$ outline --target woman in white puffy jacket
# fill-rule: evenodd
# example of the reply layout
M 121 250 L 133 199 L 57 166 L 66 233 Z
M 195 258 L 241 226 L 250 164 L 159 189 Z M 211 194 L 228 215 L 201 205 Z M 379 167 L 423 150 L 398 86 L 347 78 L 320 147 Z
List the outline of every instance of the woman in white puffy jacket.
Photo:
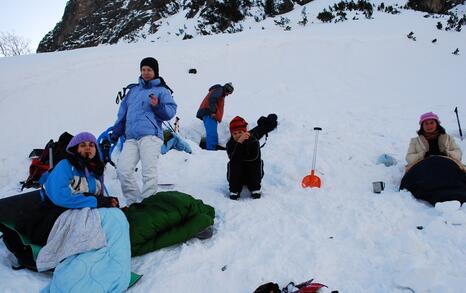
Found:
M 416 163 L 430 156 L 437 155 L 446 156 L 454 160 L 461 166 L 462 151 L 456 143 L 453 137 L 447 134 L 444 129 L 440 124 L 439 118 L 434 112 L 429 112 L 421 115 L 419 123 L 420 124 L 420 128 L 418 132 L 418 136 L 411 139 L 406 159 L 407 163 L 406 169 L 408 169 Z

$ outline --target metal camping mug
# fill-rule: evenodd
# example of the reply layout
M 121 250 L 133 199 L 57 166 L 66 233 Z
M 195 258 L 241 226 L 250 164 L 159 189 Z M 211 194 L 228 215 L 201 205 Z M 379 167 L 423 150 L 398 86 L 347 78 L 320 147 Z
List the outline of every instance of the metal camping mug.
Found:
M 385 183 L 381 181 L 377 181 L 372 183 L 373 187 L 373 192 L 376 193 L 380 193 L 384 190 L 385 186 Z

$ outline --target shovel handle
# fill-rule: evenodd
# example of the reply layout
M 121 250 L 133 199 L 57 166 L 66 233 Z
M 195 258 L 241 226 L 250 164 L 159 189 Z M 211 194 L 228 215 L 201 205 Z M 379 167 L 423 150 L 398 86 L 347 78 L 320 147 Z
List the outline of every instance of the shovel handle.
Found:
M 322 129 L 321 127 L 320 127 L 314 127 L 314 129 L 316 132 L 315 141 L 314 150 L 312 166 L 312 170 L 315 170 L 316 159 L 317 151 L 318 134 Z

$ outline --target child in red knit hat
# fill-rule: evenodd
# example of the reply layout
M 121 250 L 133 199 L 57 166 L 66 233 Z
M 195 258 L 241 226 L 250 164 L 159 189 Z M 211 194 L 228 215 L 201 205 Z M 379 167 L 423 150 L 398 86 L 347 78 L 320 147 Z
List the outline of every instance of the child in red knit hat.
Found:
M 271 114 L 266 117 L 263 116 L 259 118 L 257 126 L 249 131 L 247 129 L 248 124 L 243 118 L 236 116 L 230 123 L 230 127 L 231 137 L 228 142 L 226 147 L 228 156 L 230 160 L 227 166 L 227 178 L 229 183 L 230 199 L 235 200 L 239 198 L 243 186 L 246 185 L 250 191 L 253 198 L 256 199 L 261 197 L 261 180 L 263 176 L 263 163 L 261 156 L 259 140 L 265 135 L 277 127 L 277 115 Z

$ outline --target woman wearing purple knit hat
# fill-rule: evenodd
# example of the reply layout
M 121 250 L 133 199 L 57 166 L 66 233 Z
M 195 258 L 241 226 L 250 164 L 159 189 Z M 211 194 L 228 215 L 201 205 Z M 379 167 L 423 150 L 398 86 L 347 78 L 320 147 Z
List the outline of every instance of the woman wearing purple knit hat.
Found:
M 46 245 L 49 234 L 55 222 L 62 213 L 68 209 L 115 207 L 119 207 L 119 202 L 116 197 L 106 196 L 103 177 L 104 169 L 104 164 L 101 160 L 96 148 L 96 140 L 95 136 L 88 132 L 81 132 L 72 138 L 66 148 L 66 156 L 51 170 L 43 174 L 40 180 L 42 189 L 31 192 L 26 198 L 30 200 L 36 197 L 40 199 L 34 208 L 29 209 L 28 212 L 20 215 L 14 213 L 5 219 L 12 221 L 16 221 L 18 231 L 25 234 L 33 243 L 42 246 Z M 11 207 L 20 209 L 21 207 Z
M 101 207 L 118 207 L 119 203 L 117 197 L 112 197 L 104 196 L 104 186 L 103 181 L 104 165 L 100 158 L 96 148 L 96 139 L 94 135 L 88 132 L 81 132 L 72 138 L 66 149 L 67 153 L 66 159 L 60 161 L 54 168 L 43 185 L 43 189 L 44 195 L 56 205 L 66 208 L 81 208 L 88 207 L 92 208 Z
M 407 155 L 406 156 L 406 160 L 408 164 L 406 167 L 408 170 L 411 166 L 427 157 L 437 155 L 448 157 L 460 163 L 461 161 L 462 154 L 461 150 L 456 143 L 453 137 L 447 134 L 444 128 L 440 124 L 439 116 L 432 112 L 428 112 L 421 115 L 419 122 L 420 128 L 418 131 L 418 136 L 411 139 Z

